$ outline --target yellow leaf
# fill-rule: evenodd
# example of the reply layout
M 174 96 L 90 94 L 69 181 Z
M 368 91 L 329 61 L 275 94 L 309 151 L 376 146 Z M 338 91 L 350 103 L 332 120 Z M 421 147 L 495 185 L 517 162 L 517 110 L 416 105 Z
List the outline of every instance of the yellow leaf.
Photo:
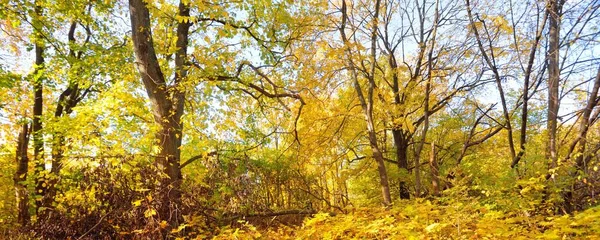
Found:
M 183 224 L 179 226 L 177 227 L 179 228 L 171 230 L 171 233 L 176 233 L 181 231 L 187 227 L 187 224 Z
M 137 207 L 138 206 L 140 206 L 142 201 L 144 200 L 142 199 L 140 200 L 139 200 L 132 202 L 133 205 Z
M 167 227 L 168 225 L 168 223 L 164 220 L 159 223 L 160 228 L 164 228 L 163 229 Z
M 433 232 L 438 225 L 439 227 L 439 223 L 434 223 L 429 225 L 424 229 L 428 232 Z
M 159 146 L 155 145 L 153 146 L 152 147 L 152 152 L 156 154 L 160 152 L 161 150 L 161 148 Z
M 145 217 L 150 217 L 156 215 L 156 210 L 155 210 L 151 208 L 147 210 L 144 213 Z

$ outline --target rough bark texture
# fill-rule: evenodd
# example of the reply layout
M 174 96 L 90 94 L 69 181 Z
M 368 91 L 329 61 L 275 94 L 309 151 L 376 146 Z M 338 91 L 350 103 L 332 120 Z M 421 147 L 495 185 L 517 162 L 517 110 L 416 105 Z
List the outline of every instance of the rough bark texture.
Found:
M 408 173 L 409 172 L 407 154 L 408 147 L 408 143 L 407 134 L 401 129 L 392 129 L 392 135 L 393 135 L 396 152 L 396 156 L 399 168 L 404 170 Z M 402 177 L 399 181 L 399 189 L 400 199 L 410 199 L 410 193 L 406 181 Z
M 23 182 L 27 179 L 29 159 L 27 154 L 27 150 L 29 141 L 29 128 L 28 124 L 23 124 L 18 140 L 17 144 L 16 155 L 17 169 L 14 178 L 15 189 L 17 210 L 18 216 L 17 221 L 21 226 L 25 226 L 29 224 L 30 219 L 28 199 L 27 185 Z
M 179 22 L 177 28 L 177 49 L 175 61 L 176 72 L 173 86 L 168 86 L 163 73 L 159 65 L 153 43 L 149 12 L 145 2 L 141 0 L 129 0 L 129 6 L 132 29 L 132 36 L 137 67 L 150 100 L 155 121 L 161 127 L 156 136 L 157 143 L 160 150 L 157 156 L 156 160 L 169 178 L 163 181 L 162 186 L 164 191 L 163 208 L 160 212 L 162 217 L 170 222 L 172 226 L 176 226 L 180 217 L 179 210 L 181 203 L 181 197 L 180 186 L 182 177 L 180 167 L 180 151 L 182 131 L 181 117 L 183 113 L 183 103 L 185 96 L 183 91 L 178 85 L 186 76 L 185 64 L 186 60 L 190 22 Z M 189 7 L 184 4 L 179 3 L 179 16 L 189 16 Z
M 34 150 L 35 174 L 37 178 L 36 182 L 36 195 L 44 196 L 46 191 L 45 163 L 43 153 L 44 143 L 42 133 L 42 123 L 41 118 L 43 111 L 43 72 L 41 75 L 39 71 L 43 71 L 44 61 L 43 55 L 45 50 L 43 44 L 41 44 L 40 36 L 41 25 L 38 19 L 42 16 L 43 12 L 41 7 L 36 5 L 35 10 L 35 15 L 33 23 L 36 27 L 36 31 L 34 31 L 36 41 L 35 48 L 35 70 L 33 74 L 38 79 L 34 79 L 33 87 L 34 91 L 34 96 L 33 117 L 32 126 Z M 36 201 L 36 210 L 37 212 L 42 205 L 42 201 Z
M 548 140 L 547 145 L 547 156 L 551 161 L 551 167 L 556 167 L 558 158 L 557 153 L 557 128 L 559 104 L 559 82 L 560 78 L 559 53 L 560 35 L 559 31 L 560 25 L 560 5 L 559 0 L 549 0 L 547 5 L 549 18 L 549 34 L 548 39 L 549 43 L 547 55 L 548 59 L 548 98 L 547 121 Z

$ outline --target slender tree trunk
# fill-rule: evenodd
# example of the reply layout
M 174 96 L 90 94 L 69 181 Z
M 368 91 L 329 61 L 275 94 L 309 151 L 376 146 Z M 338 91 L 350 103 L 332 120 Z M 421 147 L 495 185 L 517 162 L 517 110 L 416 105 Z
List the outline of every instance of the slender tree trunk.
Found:
M 52 163 L 50 171 L 50 178 L 47 179 L 45 188 L 45 194 L 43 195 L 42 206 L 47 207 L 51 206 L 53 201 L 56 194 L 56 185 L 58 182 L 63 156 L 64 154 L 65 138 L 60 132 L 56 132 L 53 134 L 52 145 Z M 64 92 L 59 98 L 59 100 L 57 104 L 57 108 L 55 112 L 55 116 L 58 120 L 58 118 L 62 117 L 66 102 L 64 96 Z
M 560 55 L 560 22 L 563 0 L 548 0 L 546 5 L 549 19 L 548 46 L 547 54 L 548 76 L 548 98 L 547 121 L 547 127 L 548 135 L 546 156 L 549 161 L 550 168 L 558 168 L 558 159 L 557 138 L 558 114 L 560 102 L 559 90 L 560 78 L 560 65 L 559 61 Z M 573 195 L 571 189 L 566 189 L 560 193 L 564 201 L 561 207 L 564 213 L 572 213 L 573 209 L 572 200 Z
M 586 172 L 587 168 L 587 162 L 588 158 L 586 153 L 587 135 L 591 122 L 599 117 L 600 111 L 597 111 L 592 117 L 592 111 L 598 104 L 600 100 L 598 97 L 600 86 L 600 68 L 599 68 L 591 91 L 588 97 L 588 100 L 581 116 L 579 124 L 579 131 L 577 137 L 569 147 L 569 151 L 566 158 L 570 158 L 577 146 L 575 165 L 575 171 L 570 173 L 574 180 L 570 186 L 563 190 L 564 206 L 564 211 L 567 213 L 572 213 L 575 209 L 573 202 L 573 190 L 577 182 L 577 176 Z
M 43 9 L 36 4 L 34 17 L 33 18 L 35 46 L 35 70 L 33 74 L 35 77 L 33 85 L 34 93 L 33 120 L 32 125 L 34 149 L 34 155 L 36 182 L 36 195 L 44 196 L 46 191 L 47 182 L 45 167 L 44 155 L 43 153 L 44 145 L 42 131 L 42 123 L 41 119 L 43 112 L 43 102 L 44 58 L 43 56 L 45 48 L 42 42 L 40 33 L 42 26 L 39 19 L 43 13 Z M 42 201 L 38 200 L 36 203 L 36 211 L 38 211 L 42 205 Z
M 54 196 L 55 198 L 57 192 L 56 187 L 58 183 L 59 175 L 61 167 L 64 151 L 65 142 L 65 138 L 62 133 L 54 133 L 52 144 L 52 163 L 50 171 L 51 174 L 49 178 L 47 178 L 46 183 L 44 194 L 42 200 L 42 207 L 50 207 L 54 201 Z M 55 117 L 61 117 L 59 115 Z
M 63 157 L 63 151 L 65 138 L 59 133 L 55 133 L 55 136 L 53 136 L 52 147 L 52 163 L 50 171 L 50 175 L 45 178 L 45 184 L 40 187 L 44 188 L 41 202 L 41 206 L 47 208 L 51 206 L 54 201 L 57 191 L 56 186 L 58 183 L 59 177 L 60 167 Z
M 437 27 L 437 23 L 439 20 L 439 1 L 440 0 L 436 1 L 435 10 L 434 24 L 431 36 L 431 40 L 429 48 L 427 63 L 427 72 L 428 72 L 425 92 L 424 107 L 424 124 L 420 142 L 417 146 L 415 153 L 415 187 L 416 191 L 415 196 L 420 198 L 421 190 L 420 157 L 423 148 L 425 144 L 426 136 L 429 128 L 429 124 L 430 110 L 429 104 L 431 88 L 431 84 L 433 76 L 433 51 L 435 47 L 436 41 Z M 423 2 L 423 6 L 426 4 Z
M 504 127 L 507 131 L 507 141 L 509 145 L 509 150 L 511 161 L 516 159 L 516 154 L 514 144 L 513 135 L 513 131 L 510 114 L 507 103 L 504 90 L 502 84 L 502 79 L 498 68 L 496 63 L 494 51 L 492 45 L 491 40 L 488 40 L 489 48 L 489 56 L 483 44 L 483 41 L 478 29 L 475 24 L 472 13 L 470 4 L 470 0 L 466 0 L 466 4 L 467 14 L 473 32 L 475 36 L 478 47 L 488 67 L 492 70 L 497 87 L 500 96 L 505 122 Z M 484 22 L 484 32 L 490 37 L 486 26 Z
M 346 2 L 342 0 L 342 22 L 339 30 L 346 48 L 347 58 L 347 62 L 351 72 L 353 81 L 353 85 L 355 89 L 365 116 L 365 120 L 367 124 L 367 128 L 369 143 L 373 153 L 373 157 L 377 163 L 381 189 L 383 198 L 383 204 L 387 206 L 391 205 L 391 199 L 389 186 L 389 182 L 385 165 L 385 160 L 378 144 L 373 117 L 373 94 L 375 86 L 374 77 L 375 72 L 377 28 L 377 22 L 380 5 L 380 0 L 376 0 L 375 13 L 373 19 L 373 28 L 371 34 L 371 55 L 370 59 L 371 63 L 371 67 L 368 79 L 369 83 L 367 89 L 367 96 L 365 97 L 359 82 L 355 65 L 352 59 L 352 51 L 349 46 L 349 42 L 345 32 L 346 21 L 348 17 L 347 12 Z
M 52 138 L 52 159 L 50 172 L 51 176 L 47 179 L 43 198 L 42 199 L 42 207 L 50 207 L 54 201 L 57 191 L 56 186 L 58 183 L 60 178 L 59 176 L 64 155 L 66 139 L 62 132 L 54 132 Z M 67 87 L 59 96 L 54 114 L 55 119 L 59 119 L 71 113 L 73 109 L 85 95 L 80 96 L 80 90 L 78 82 L 70 82 Z M 68 40 L 72 47 L 76 45 L 75 32 L 77 25 L 77 21 L 73 20 L 71 23 L 68 35 Z M 72 59 L 79 59 L 80 55 L 76 54 L 78 51 L 70 48 L 69 55 Z
M 440 196 L 440 187 L 439 172 L 439 168 L 438 163 L 436 157 L 435 143 L 433 141 L 431 144 L 431 150 L 429 162 L 431 174 L 433 193 L 434 196 Z
M 391 203 L 391 198 L 389 186 L 389 182 L 385 165 L 385 161 L 376 141 L 376 137 L 374 129 L 369 131 L 369 139 L 372 151 L 373 151 L 373 156 L 377 163 L 380 180 L 381 189 L 384 202 L 384 205 L 389 206 Z M 372 125 L 372 121 L 371 123 L 368 125 Z
M 595 80 L 594 85 L 590 94 L 588 98 L 588 101 L 582 115 L 580 124 L 578 138 L 579 142 L 579 146 L 577 151 L 578 155 L 576 159 L 576 166 L 577 170 L 581 171 L 585 171 L 587 163 L 585 162 L 586 156 L 585 152 L 587 141 L 587 133 L 589 129 L 590 125 L 590 121 L 594 121 L 590 118 L 591 114 L 594 107 L 598 105 L 598 95 L 600 87 L 600 69 L 599 67 Z
M 547 4 L 549 19 L 549 45 L 547 54 L 548 58 L 548 98 L 547 121 L 548 140 L 547 145 L 547 157 L 550 159 L 552 168 L 557 167 L 557 128 L 559 105 L 559 92 L 560 70 L 559 62 L 560 26 L 560 20 L 561 6 L 559 2 L 561 0 L 549 0 Z
M 28 124 L 23 124 L 18 140 L 17 144 L 16 155 L 17 169 L 14 177 L 17 211 L 18 214 L 17 221 L 21 226 L 25 226 L 29 224 L 30 219 L 28 199 L 28 192 L 26 183 L 24 182 L 27 178 L 28 170 L 29 159 L 27 153 L 28 146 L 29 140 L 29 128 Z
M 524 73 L 523 94 L 523 102 L 521 118 L 520 139 L 520 148 L 519 152 L 513 160 L 511 164 L 511 168 L 516 168 L 520 160 L 525 153 L 526 143 L 527 139 L 528 109 L 529 96 L 530 80 L 537 49 L 540 41 L 548 18 L 547 11 L 545 11 L 541 26 L 538 28 L 533 45 L 531 47 L 528 58 L 528 63 Z M 515 45 L 518 44 L 515 36 Z
M 420 159 L 422 150 L 425 143 L 426 137 L 427 131 L 428 133 L 429 123 L 429 115 L 428 104 L 429 98 L 427 93 L 426 92 L 425 105 L 425 118 L 422 135 L 421 138 L 421 142 L 417 145 L 417 149 L 415 151 L 415 168 L 414 166 L 415 172 L 415 197 L 418 197 L 417 198 L 421 196 L 421 181 L 420 164 L 421 166 Z M 427 86 L 426 91 L 429 91 L 429 86 L 430 84 L 428 82 Z
M 371 67 L 369 77 L 369 86 L 367 90 L 367 96 L 368 98 L 366 112 L 367 110 L 367 121 L 369 136 L 369 140 L 373 151 L 373 155 L 377 163 L 380 179 L 384 204 L 387 206 L 391 205 L 391 198 L 389 186 L 389 182 L 385 165 L 385 161 L 382 153 L 378 145 L 373 117 L 373 110 L 374 106 L 373 93 L 376 87 L 375 80 L 375 66 L 377 63 L 376 47 L 377 49 L 377 35 L 380 6 L 381 2 L 380 0 L 376 0 L 375 8 L 375 12 L 373 17 L 371 37 Z

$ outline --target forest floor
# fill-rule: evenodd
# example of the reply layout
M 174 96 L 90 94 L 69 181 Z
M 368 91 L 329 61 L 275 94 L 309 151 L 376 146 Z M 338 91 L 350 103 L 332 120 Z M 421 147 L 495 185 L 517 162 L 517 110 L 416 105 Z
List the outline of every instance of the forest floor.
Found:
M 299 225 L 292 226 L 280 225 L 276 227 L 262 227 L 241 221 L 239 226 L 222 228 L 215 239 L 395 239 L 600 239 L 600 207 L 596 207 L 571 215 L 553 216 L 531 215 L 525 211 L 510 212 L 499 210 L 495 206 L 476 202 L 453 202 L 447 205 L 442 205 L 425 200 L 404 201 L 394 207 L 387 209 L 380 207 L 348 209 L 348 213 L 332 216 L 328 213 L 319 213 L 307 218 Z M 273 222 L 277 219 L 272 217 L 269 221 Z

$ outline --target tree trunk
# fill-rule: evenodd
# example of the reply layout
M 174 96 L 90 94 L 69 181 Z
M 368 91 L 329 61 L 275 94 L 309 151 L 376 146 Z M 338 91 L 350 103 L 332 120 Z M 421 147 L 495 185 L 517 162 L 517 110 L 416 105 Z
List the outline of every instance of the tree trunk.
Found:
M 396 151 L 396 157 L 398 164 L 399 169 L 405 170 L 408 175 L 408 171 L 409 173 L 408 164 L 407 153 L 408 145 L 408 141 L 404 133 L 401 129 L 393 129 L 392 132 L 394 140 Z M 400 199 L 410 199 L 410 194 L 409 189 L 403 176 L 399 180 L 399 189 Z
M 436 157 L 435 145 L 433 141 L 431 144 L 431 150 L 429 162 L 431 173 L 432 184 L 433 190 L 433 195 L 436 196 L 440 196 L 440 191 L 439 168 L 438 163 Z
M 129 0 L 129 6 L 136 63 L 149 98 L 151 102 L 155 123 L 161 127 L 155 137 L 160 151 L 155 159 L 168 177 L 162 181 L 163 199 L 163 205 L 160 211 L 161 217 L 170 222 L 173 227 L 178 225 L 181 215 L 178 211 L 181 204 L 181 197 L 180 186 L 182 178 L 180 166 L 180 150 L 182 135 L 182 127 L 181 119 L 185 94 L 179 85 L 187 75 L 186 66 L 187 52 L 189 29 L 192 24 L 188 21 L 177 22 L 177 51 L 175 55 L 175 77 L 173 85 L 168 86 L 157 59 L 152 36 L 149 11 L 144 0 Z M 181 2 L 179 6 L 179 16 L 189 17 L 189 7 Z
M 346 2 L 342 0 L 342 19 L 341 26 L 339 30 L 346 48 L 348 66 L 352 75 L 353 84 L 364 113 L 367 129 L 369 144 L 373 153 L 373 157 L 377 163 L 383 200 L 383 204 L 387 206 L 391 205 L 391 199 L 389 187 L 389 182 L 385 165 L 385 160 L 381 151 L 378 145 L 374 122 L 373 119 L 373 93 L 376 86 L 374 81 L 376 54 L 377 22 L 380 4 L 380 0 L 376 0 L 375 13 L 373 19 L 373 28 L 371 34 L 371 54 L 370 58 L 371 62 L 371 67 L 368 79 L 369 83 L 367 89 L 367 96 L 364 95 L 358 79 L 356 67 L 352 59 L 352 51 L 349 46 L 349 42 L 345 32 L 346 21 L 348 17 L 347 12 Z
M 511 161 L 512 162 L 517 156 L 515 151 L 513 135 L 513 130 L 511 120 L 511 113 L 509 112 L 505 94 L 502 83 L 502 78 L 499 71 L 496 61 L 493 47 L 492 46 L 491 40 L 492 39 L 488 40 L 489 46 L 489 56 L 483 44 L 483 39 L 480 35 L 479 31 L 475 24 L 471 10 L 470 0 L 466 0 L 466 6 L 467 14 L 471 28 L 475 36 L 477 44 L 481 54 L 487 65 L 493 73 L 494 79 L 496 83 L 502 106 L 505 122 L 504 127 L 507 131 L 507 141 L 509 145 L 509 150 Z M 490 37 L 487 28 L 484 32 Z M 485 29 L 486 24 L 483 24 Z M 479 20 L 482 22 L 484 20 Z
M 537 49 L 543 33 L 547 20 L 547 11 L 544 15 L 541 26 L 538 28 L 533 45 L 531 47 L 528 58 L 528 63 L 526 69 L 524 73 L 523 94 L 523 103 L 521 117 L 520 142 L 520 148 L 519 152 L 513 160 L 511 164 L 511 168 L 516 168 L 518 163 L 525 153 L 526 144 L 527 138 L 528 108 L 529 94 L 530 80 Z M 515 36 L 515 48 L 518 43 Z
M 381 189 L 384 203 L 387 206 L 391 205 L 391 198 L 389 186 L 389 181 L 385 165 L 385 161 L 382 153 L 380 150 L 376 141 L 375 130 L 369 130 L 369 139 L 372 151 L 373 151 L 373 156 L 377 163 L 380 180 Z
M 43 152 L 44 145 L 42 131 L 42 124 L 41 119 L 43 111 L 43 84 L 44 58 L 43 56 L 45 48 L 42 42 L 41 37 L 39 32 L 41 28 L 41 24 L 39 18 L 43 15 L 43 10 L 40 6 L 36 4 L 33 20 L 33 24 L 36 30 L 34 31 L 35 47 L 35 70 L 33 74 L 35 77 L 33 85 L 34 93 L 33 119 L 32 126 L 34 149 L 34 155 L 36 182 L 36 195 L 44 196 L 46 191 L 46 177 L 44 156 Z M 42 200 L 36 200 L 36 210 L 37 212 L 42 205 Z
M 560 32 L 559 34 L 560 26 L 560 16 L 561 8 L 559 0 L 549 0 L 549 3 L 547 4 L 549 17 L 549 45 L 547 54 L 548 56 L 548 98 L 547 121 L 548 140 L 547 145 L 547 156 L 551 161 L 551 167 L 553 168 L 557 167 L 557 158 L 558 160 L 557 151 L 557 123 L 559 107 L 559 85 L 560 75 L 559 56 Z
M 549 0 L 546 6 L 549 17 L 548 47 L 547 54 L 548 76 L 548 98 L 547 121 L 548 140 L 546 156 L 550 163 L 550 168 L 558 168 L 557 130 L 558 120 L 558 114 L 560 102 L 559 90 L 560 74 L 560 65 L 559 61 L 560 55 L 560 21 L 562 9 L 562 0 Z M 573 212 L 572 197 L 573 195 L 571 189 L 565 189 L 561 194 L 564 201 L 561 207 L 563 212 L 569 214 Z
M 408 173 L 408 162 L 407 157 L 408 139 L 406 139 L 403 130 L 398 126 L 392 126 L 392 132 L 396 154 L 396 159 L 398 166 L 401 171 L 404 170 Z M 388 52 L 388 63 L 393 70 L 392 73 L 392 84 L 391 88 L 394 95 L 394 105 L 399 105 L 403 103 L 400 97 L 399 85 L 398 64 L 394 52 L 393 46 L 386 39 L 385 44 L 386 48 Z M 399 183 L 399 195 L 400 199 L 410 199 L 410 194 L 404 176 L 402 176 L 398 179 Z
M 373 18 L 371 38 L 371 66 L 370 73 L 368 78 L 369 84 L 367 91 L 367 97 L 368 99 L 366 107 L 367 126 L 369 134 L 369 139 L 371 147 L 373 151 L 373 156 L 377 162 L 380 181 L 384 203 L 387 206 L 391 205 L 391 197 L 389 187 L 389 182 L 385 165 L 385 161 L 382 153 L 378 145 L 373 117 L 374 100 L 373 99 L 373 92 L 376 86 L 375 81 L 375 67 L 377 59 L 376 54 L 376 48 L 379 12 L 381 0 L 376 0 L 375 11 Z
M 396 154 L 396 159 L 398 166 L 401 171 L 405 170 L 407 174 L 409 172 L 408 165 L 407 155 L 408 143 L 408 139 L 406 139 L 406 136 L 402 129 L 398 126 L 392 126 L 392 132 Z M 387 49 L 391 52 L 388 56 L 388 62 L 390 66 L 395 71 L 392 71 L 392 91 L 394 94 L 394 104 L 398 105 L 402 104 L 399 91 L 399 78 L 397 69 L 398 65 L 394 55 L 390 47 Z M 400 176 L 399 180 L 399 195 L 400 199 L 410 199 L 410 193 L 407 185 L 404 176 Z
M 29 141 L 29 128 L 28 124 L 23 124 L 18 140 L 17 144 L 16 155 L 17 169 L 14 178 L 15 189 L 17 210 L 18 214 L 17 222 L 22 226 L 28 225 L 30 218 L 29 210 L 27 185 L 23 182 L 27 179 L 29 159 L 27 154 L 27 150 Z
M 415 196 L 420 198 L 421 191 L 420 158 L 422 150 L 425 144 L 426 136 L 429 129 L 429 125 L 430 109 L 429 102 L 430 98 L 433 68 L 433 51 L 435 47 L 436 41 L 437 28 L 437 24 L 439 20 L 439 1 L 440 0 L 436 1 L 435 10 L 434 24 L 432 32 L 427 61 L 427 68 L 428 70 L 424 102 L 424 122 L 423 131 L 421 136 L 421 140 L 417 147 L 415 154 L 415 187 L 416 191 Z M 422 4 L 425 5 L 425 2 Z
M 600 87 L 600 69 L 599 67 L 595 80 L 594 85 L 590 94 L 588 98 L 588 101 L 582 115 L 578 137 L 579 142 L 578 155 L 576 159 L 576 166 L 577 170 L 581 171 L 585 171 L 587 163 L 585 162 L 586 156 L 585 152 L 587 141 L 587 133 L 590 127 L 590 123 L 595 117 L 591 119 L 590 118 L 593 109 L 598 103 L 598 95 Z
M 180 168 L 180 155 L 181 137 L 176 137 L 181 135 L 181 129 L 176 126 L 178 121 L 174 123 L 169 121 L 161 125 L 161 130 L 157 133 L 156 137 L 158 141 L 158 146 L 160 146 L 160 151 L 155 160 L 164 168 L 163 170 L 168 177 L 162 183 L 166 191 L 164 196 L 166 203 L 170 203 L 169 209 L 164 209 L 162 214 L 167 213 L 172 214 L 172 211 L 176 210 L 180 202 L 181 193 L 180 190 L 180 186 L 182 178 Z
M 51 206 L 57 193 L 56 186 L 60 178 L 59 174 L 62 167 L 62 163 L 64 155 L 66 139 L 62 132 L 53 132 L 52 149 L 52 162 L 50 171 L 51 177 L 47 180 L 45 193 L 43 197 L 42 204 L 45 208 Z M 79 97 L 80 93 L 79 84 L 75 82 L 70 82 L 66 89 L 59 95 L 55 112 L 54 111 L 54 116 L 57 120 L 71 113 L 73 108 L 77 105 L 83 96 Z M 72 21 L 68 35 L 68 40 L 72 47 L 76 45 L 75 32 L 77 25 L 77 21 Z M 77 54 L 78 51 L 71 49 L 69 52 L 70 57 L 74 59 L 80 59 Z

